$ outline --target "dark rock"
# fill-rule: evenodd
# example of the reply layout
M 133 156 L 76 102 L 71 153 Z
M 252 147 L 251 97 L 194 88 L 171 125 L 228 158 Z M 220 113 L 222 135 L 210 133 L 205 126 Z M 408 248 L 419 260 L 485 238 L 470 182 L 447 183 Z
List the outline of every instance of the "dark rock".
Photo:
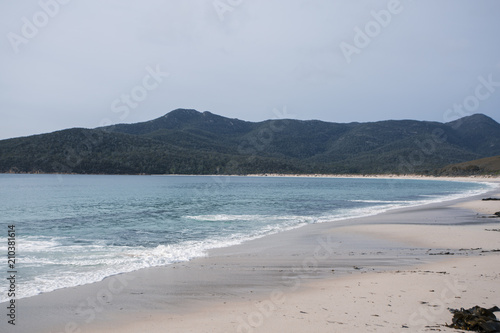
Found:
M 483 198 L 482 201 L 487 201 L 496 200 L 500 200 L 500 198 L 495 198 L 492 197 L 488 198 Z

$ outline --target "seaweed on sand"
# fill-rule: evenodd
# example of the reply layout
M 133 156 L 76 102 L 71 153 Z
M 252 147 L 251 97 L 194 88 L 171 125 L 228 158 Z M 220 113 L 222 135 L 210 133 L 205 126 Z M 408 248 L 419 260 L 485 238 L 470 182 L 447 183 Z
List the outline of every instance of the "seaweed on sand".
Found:
M 451 328 L 473 331 L 480 332 L 485 332 L 489 333 L 500 332 L 500 324 L 493 312 L 500 311 L 500 310 L 497 306 L 487 309 L 477 306 L 467 309 L 461 308 L 460 310 L 454 309 L 449 309 L 453 315 L 452 324 L 447 326 Z

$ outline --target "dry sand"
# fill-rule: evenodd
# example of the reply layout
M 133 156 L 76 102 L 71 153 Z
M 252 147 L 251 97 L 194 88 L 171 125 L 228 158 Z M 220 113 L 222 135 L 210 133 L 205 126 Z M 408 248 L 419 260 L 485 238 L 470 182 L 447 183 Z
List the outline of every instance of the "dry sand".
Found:
M 500 239 L 500 219 L 481 217 L 499 210 L 497 201 L 480 202 L 482 196 L 499 196 L 497 191 L 469 199 L 391 211 L 372 217 L 312 225 L 245 243 L 239 246 L 211 251 L 208 257 L 173 266 L 152 268 L 108 278 L 99 283 L 51 292 L 19 301 L 18 325 L 13 329 L 0 323 L 0 332 L 91 332 L 95 333 L 114 332 L 359 332 L 422 332 L 432 331 L 457 332 L 444 326 L 452 318 L 447 308 L 500 305 L 499 287 L 500 283 Z

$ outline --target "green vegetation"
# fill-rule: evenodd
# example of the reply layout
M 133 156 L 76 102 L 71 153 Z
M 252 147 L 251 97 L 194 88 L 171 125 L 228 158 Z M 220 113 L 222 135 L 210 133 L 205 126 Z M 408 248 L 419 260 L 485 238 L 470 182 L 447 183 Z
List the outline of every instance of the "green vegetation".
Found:
M 447 166 L 438 171 L 440 175 L 460 176 L 481 175 L 500 175 L 500 156 L 494 156 L 492 157 L 484 158 L 476 160 L 455 164 Z
M 434 174 L 444 172 L 440 169 L 447 165 L 500 154 L 500 125 L 485 115 L 474 115 L 449 123 L 428 122 L 407 120 L 341 124 L 318 121 L 280 120 L 270 120 L 256 123 L 222 117 L 211 113 L 192 110 L 177 109 L 157 119 L 142 123 L 117 125 L 94 129 L 74 128 L 47 134 L 4 140 L 0 141 L 0 172 L 29 172 L 95 174 L 238 174 L 261 173 L 349 173 L 362 174 L 385 173 L 413 173 Z

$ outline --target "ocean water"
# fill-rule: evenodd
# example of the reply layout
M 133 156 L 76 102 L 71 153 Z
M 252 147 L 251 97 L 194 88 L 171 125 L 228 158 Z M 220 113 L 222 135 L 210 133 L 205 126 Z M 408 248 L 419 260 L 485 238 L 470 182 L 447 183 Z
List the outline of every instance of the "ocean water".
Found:
M 16 230 L 16 270 L 17 298 L 29 297 L 44 292 L 98 281 L 107 276 L 153 266 L 166 265 L 204 256 L 209 249 L 234 245 L 249 240 L 313 223 L 332 222 L 346 218 L 372 215 L 391 209 L 462 197 L 487 191 L 492 187 L 485 183 L 468 183 L 427 180 L 267 177 L 161 176 L 37 175 L 0 175 L 0 235 L 0 252 L 4 258 L 2 271 L 7 272 L 7 234 L 9 225 L 14 225 Z M 7 301 L 7 283 L 0 283 L 0 302 Z

